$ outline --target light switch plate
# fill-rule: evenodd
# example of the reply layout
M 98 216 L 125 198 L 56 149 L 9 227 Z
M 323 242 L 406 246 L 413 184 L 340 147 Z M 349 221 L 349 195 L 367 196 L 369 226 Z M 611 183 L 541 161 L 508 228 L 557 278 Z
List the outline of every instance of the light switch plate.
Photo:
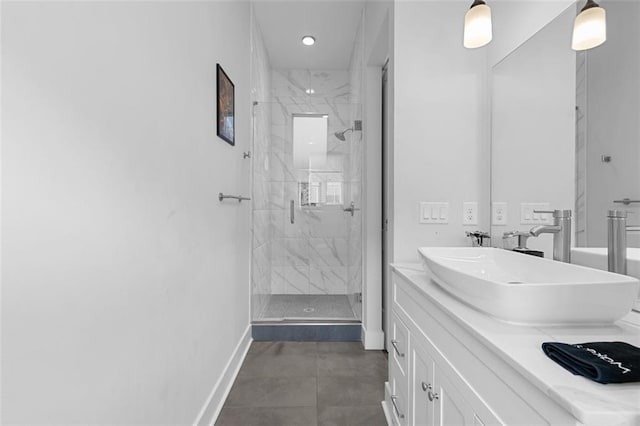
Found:
M 525 225 L 529 225 L 552 224 L 552 218 L 551 214 L 539 213 L 535 213 L 536 210 L 550 210 L 550 203 L 521 203 L 521 213 L 520 224 Z
M 501 226 L 506 226 L 508 223 L 508 214 L 507 216 L 508 204 L 505 202 L 493 202 L 492 205 L 492 225 Z
M 463 225 L 478 225 L 478 202 L 463 202 L 463 219 L 462 221 Z
M 420 202 L 420 212 L 419 223 L 426 224 L 448 224 L 449 206 L 449 202 Z

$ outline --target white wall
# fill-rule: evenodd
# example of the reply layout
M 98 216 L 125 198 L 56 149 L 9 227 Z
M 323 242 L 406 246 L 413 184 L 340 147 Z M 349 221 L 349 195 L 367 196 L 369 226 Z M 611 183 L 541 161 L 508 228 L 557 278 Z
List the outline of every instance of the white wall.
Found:
M 492 69 L 492 202 L 508 202 L 508 225 L 492 227 L 494 244 L 500 246 L 503 232 L 514 230 L 528 231 L 533 225 L 520 225 L 521 214 L 520 203 L 549 203 L 550 209 L 574 209 L 575 108 L 576 96 L 575 72 L 576 56 L 569 44 L 575 12 L 575 8 L 569 8 L 553 21 Z M 552 234 L 529 239 L 528 247 L 544 251 L 546 257 L 552 257 Z
M 468 2 L 452 1 L 433 2 L 399 2 L 395 3 L 394 78 L 395 91 L 394 100 L 394 261 L 417 261 L 417 247 L 464 245 L 470 244 L 464 233 L 465 230 L 488 229 L 489 152 L 487 130 L 488 120 L 486 102 L 486 53 L 483 49 L 467 50 L 462 45 L 462 21 L 469 6 Z M 448 201 L 450 205 L 449 225 L 425 225 L 419 223 L 419 205 L 420 201 Z M 479 226 L 467 227 L 462 226 L 462 204 L 466 201 L 478 201 L 481 208 Z
M 380 211 L 382 203 L 382 68 L 387 59 L 391 58 L 389 65 L 389 74 L 392 67 L 393 5 L 390 1 L 365 2 L 364 17 L 364 56 L 363 83 L 364 133 L 366 140 L 364 148 L 364 163 L 362 181 L 362 190 L 364 194 L 362 215 L 363 225 L 363 342 L 366 349 L 384 349 L 383 321 L 381 308 L 383 301 L 382 274 L 385 267 L 382 263 L 382 242 L 381 233 L 382 223 Z M 392 91 L 392 81 L 388 80 L 388 88 Z
M 2 419 L 6 424 L 25 423 L 183 424 L 194 422 L 249 323 L 249 204 L 218 203 L 217 193 L 248 194 L 249 162 L 241 159 L 249 144 L 249 6 L 248 2 L 154 3 L 2 3 L 2 143 L 3 248 L 2 293 Z M 232 147 L 215 136 L 215 62 L 220 62 L 236 85 L 236 147 Z

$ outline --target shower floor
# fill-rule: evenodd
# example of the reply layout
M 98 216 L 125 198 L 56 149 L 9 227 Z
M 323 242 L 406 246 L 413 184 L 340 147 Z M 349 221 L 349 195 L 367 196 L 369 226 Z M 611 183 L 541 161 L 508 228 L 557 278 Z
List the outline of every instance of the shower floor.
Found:
M 357 320 L 350 305 L 346 295 L 277 295 L 271 295 L 260 320 L 294 320 L 298 319 L 305 320 L 315 319 L 340 320 Z

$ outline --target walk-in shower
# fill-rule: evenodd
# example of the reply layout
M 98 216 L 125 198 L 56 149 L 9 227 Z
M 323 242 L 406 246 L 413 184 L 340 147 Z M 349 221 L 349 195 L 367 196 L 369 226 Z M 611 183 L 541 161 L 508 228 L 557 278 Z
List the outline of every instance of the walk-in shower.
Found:
M 363 37 L 361 25 L 355 25 L 353 50 L 350 59 L 335 60 L 326 68 L 307 69 L 302 57 L 291 56 L 287 64 L 298 63 L 299 67 L 283 66 L 276 45 L 268 52 L 257 25 L 252 27 L 252 170 L 252 321 L 254 325 L 253 338 L 260 340 L 259 333 L 272 327 L 283 329 L 328 327 L 315 335 L 332 340 L 350 326 L 351 338 L 360 339 L 362 311 L 362 172 L 364 137 L 362 130 L 362 104 Z M 255 5 L 267 23 L 274 11 Z M 361 23 L 362 14 L 354 8 L 354 19 L 358 14 Z
M 342 138 L 332 137 L 350 124 L 361 111 L 361 105 L 350 102 L 350 96 L 344 96 L 344 87 L 348 85 L 349 71 L 331 71 L 332 79 L 327 83 L 338 87 L 327 87 L 323 96 L 278 96 L 279 90 L 272 90 L 273 99 L 260 100 L 254 105 L 253 188 L 252 306 L 254 323 L 293 322 L 359 322 L 361 318 L 362 284 L 361 180 L 362 132 L 342 133 Z M 290 94 L 293 79 L 321 78 L 327 74 L 304 70 L 272 70 L 272 86 L 285 87 Z
M 324 99 L 316 100 L 308 99 L 304 104 L 260 101 L 254 107 L 254 116 L 271 119 L 263 129 L 271 132 L 254 146 L 253 191 L 253 286 L 254 292 L 253 321 L 297 321 L 320 320 L 359 321 L 361 317 L 361 242 L 360 185 L 361 140 L 352 133 L 349 141 L 331 137 L 350 120 L 350 115 L 359 111 L 359 106 L 346 102 L 335 101 L 329 106 Z

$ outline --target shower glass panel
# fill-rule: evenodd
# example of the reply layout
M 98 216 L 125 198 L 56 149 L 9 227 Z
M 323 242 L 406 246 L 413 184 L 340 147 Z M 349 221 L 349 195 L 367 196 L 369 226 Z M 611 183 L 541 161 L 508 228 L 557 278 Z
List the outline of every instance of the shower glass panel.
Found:
M 279 98 L 274 101 L 260 102 L 254 105 L 253 188 L 252 309 L 253 321 L 361 321 L 362 266 L 361 194 L 362 130 L 346 132 L 343 141 L 335 135 L 353 126 L 354 119 L 360 119 L 361 105 L 334 98 L 309 96 L 303 99 Z M 353 203 L 357 211 L 345 211 Z

